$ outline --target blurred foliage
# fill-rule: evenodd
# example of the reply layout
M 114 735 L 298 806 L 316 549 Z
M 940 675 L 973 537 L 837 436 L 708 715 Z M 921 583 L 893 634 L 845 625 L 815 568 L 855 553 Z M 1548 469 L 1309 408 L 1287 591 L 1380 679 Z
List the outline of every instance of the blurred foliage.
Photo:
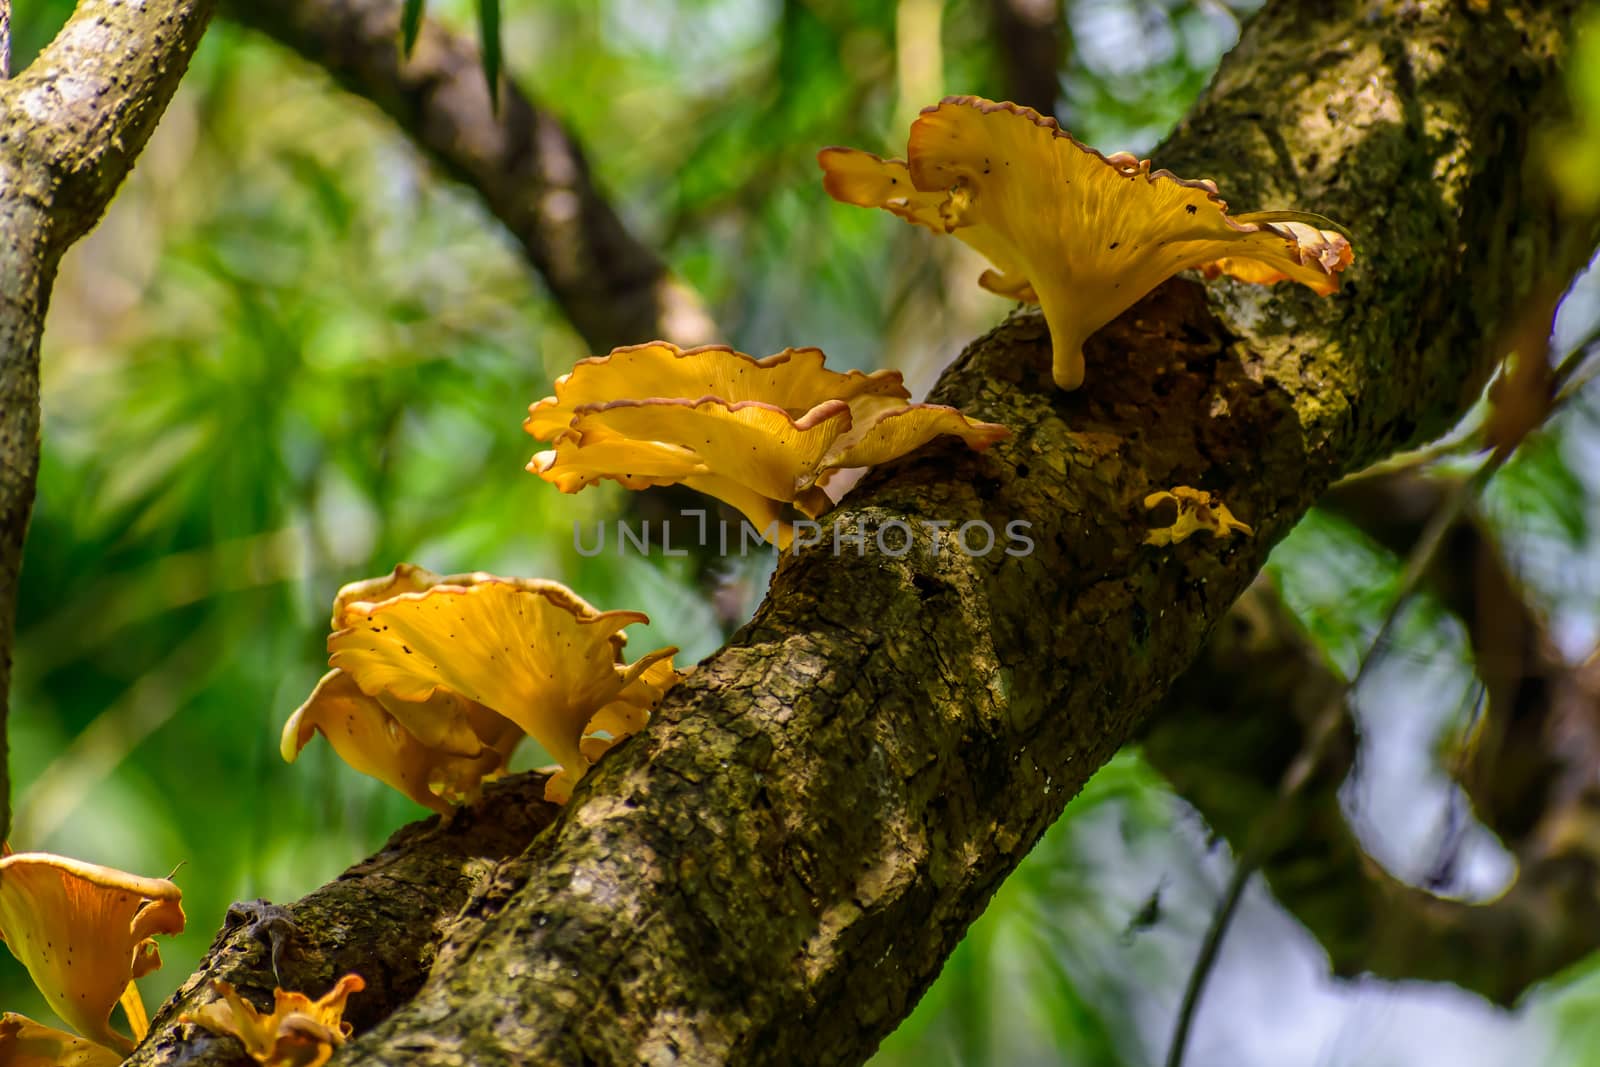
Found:
M 1569 78 L 1572 118 L 1569 124 L 1550 132 L 1542 143 L 1547 162 L 1566 197 L 1570 210 L 1575 214 L 1592 214 L 1600 209 L 1600 184 L 1594 177 L 1600 170 L 1600 7 L 1592 6 L 1578 21 L 1574 29 L 1576 42 L 1569 68 Z
M 383 118 L 271 46 L 221 23 L 212 29 L 153 143 L 105 220 L 63 265 L 45 341 L 45 453 L 21 596 L 11 743 L 18 812 L 14 842 L 157 875 L 179 863 L 190 932 L 162 946 L 167 966 L 142 984 L 157 1002 L 191 972 L 233 899 L 293 899 L 331 878 L 423 810 L 346 768 L 318 741 L 291 768 L 277 756 L 279 727 L 324 670 L 328 605 L 337 586 L 411 560 L 442 572 L 470 569 L 561 578 L 599 606 L 649 611 L 635 647 L 679 643 L 691 662 L 721 644 L 718 622 L 678 558 L 578 554 L 572 530 L 619 514 L 619 493 L 555 494 L 521 470 L 535 444 L 519 429 L 524 407 L 586 351 L 544 298 L 537 280 L 471 194 L 440 179 Z M 728 343 L 751 353 L 818 344 L 839 367 L 899 367 L 919 386 L 1010 307 L 972 284 L 983 265 L 882 213 L 843 209 L 821 193 L 814 153 L 828 143 L 903 154 L 908 117 L 940 91 L 1001 95 L 1007 57 L 991 27 L 991 0 L 432 0 L 426 11 L 470 36 L 493 5 L 509 74 L 570 122 L 628 222 L 706 296 Z M 1160 1061 L 1187 968 L 1228 869 L 1226 853 L 1132 752 L 1102 770 L 1005 885 L 877 1063 L 1140 1065 Z M 1593 980 L 1581 973 L 1518 1017 L 1432 990 L 1329 986 L 1319 950 L 1262 894 L 1249 895 L 1201 1015 L 1190 1065 L 1411 1063 L 1594 1062 Z M 1199 91 L 1252 5 L 1206 0 L 1063 0 L 1060 119 L 1099 149 L 1149 152 Z M 1596 640 L 1599 416 L 1582 401 L 1535 439 L 1495 482 L 1486 505 L 1575 653 Z M 1423 602 L 1383 653 L 1395 664 L 1360 699 L 1373 750 L 1411 752 L 1410 763 L 1367 759 L 1358 792 L 1391 826 L 1385 857 L 1424 849 L 1454 791 L 1431 760 L 1439 734 L 1461 729 L 1468 667 L 1457 624 Z M 1315 639 L 1348 671 L 1365 650 L 1393 594 L 1398 563 L 1340 522 L 1315 513 L 1275 553 L 1272 570 Z M 16 9 L 16 66 L 22 67 L 70 12 L 68 0 L 41 0 Z M 729 593 L 748 610 L 763 592 L 773 557 L 764 551 L 727 564 Z M 0 1006 L 51 1018 L 18 965 L 0 953 Z M 1600 59 L 1574 70 L 1580 115 L 1599 116 Z M 1597 315 L 1594 285 L 1569 300 L 1568 318 Z M 1494 841 L 1477 841 L 1481 868 L 1493 871 Z
M 479 30 L 479 42 L 484 75 L 493 101 L 498 105 L 503 49 L 501 30 L 501 0 L 478 0 Z M 426 12 L 426 0 L 404 0 L 401 16 L 401 38 L 402 50 L 407 56 L 411 54 Z

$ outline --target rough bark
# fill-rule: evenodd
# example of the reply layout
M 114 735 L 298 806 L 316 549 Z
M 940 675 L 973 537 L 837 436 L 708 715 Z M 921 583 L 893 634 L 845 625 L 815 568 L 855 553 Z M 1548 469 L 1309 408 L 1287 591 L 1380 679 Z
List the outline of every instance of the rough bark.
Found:
M 17 579 L 23 540 L 34 496 L 39 454 L 39 342 L 59 257 L 96 222 L 161 116 L 209 19 L 211 0 L 82 0 L 66 26 L 34 63 L 12 80 L 0 83 L 0 737 L 7 712 Z M 0 839 L 10 831 L 9 800 L 0 800 Z M 9 778 L 0 768 L 0 797 L 9 798 Z
M 194 1058 L 226 1063 L 240 1058 L 238 1044 L 205 1031 L 176 1029 L 177 1017 L 213 997 L 208 978 L 227 977 L 244 993 L 270 1005 L 274 986 L 324 993 L 340 976 L 358 971 L 367 988 L 351 999 L 345 1018 L 360 1030 L 377 1023 L 393 1006 L 412 997 L 424 980 L 444 931 L 461 925 L 467 902 L 505 891 L 497 876 L 503 866 L 514 873 L 516 858 L 552 820 L 555 808 L 542 802 L 543 777 L 531 775 L 487 787 L 488 803 L 480 810 L 461 809 L 450 819 L 435 818 L 400 829 L 381 851 L 287 909 L 258 902 L 235 906 L 207 956 L 209 968 L 191 977 L 153 1019 L 152 1037 L 139 1051 L 141 1059 Z M 322 937 L 310 938 L 304 931 L 319 931 Z
M 1270 549 L 1335 477 L 1451 423 L 1496 361 L 1495 331 L 1541 274 L 1575 267 L 1553 252 L 1561 233 L 1544 189 L 1522 172 L 1528 133 L 1555 104 L 1555 69 L 1574 4 L 1474 10 L 1464 3 L 1292 3 L 1269 6 L 1158 158 L 1180 174 L 1212 175 L 1238 208 L 1312 206 L 1353 225 L 1359 258 L 1343 294 L 1323 301 L 1294 290 L 1203 289 L 1184 279 L 1163 287 L 1090 342 L 1087 387 L 1062 395 L 1050 385 L 1048 337 L 1038 316 L 1023 313 L 972 346 L 944 377 L 933 397 L 1013 427 L 1016 436 L 980 457 L 936 446 L 870 476 L 827 521 L 825 537 L 889 519 L 1031 523 L 1032 555 L 963 556 L 946 530 L 935 558 L 924 535 L 912 554 L 802 552 L 785 559 L 759 615 L 669 698 L 651 729 L 607 755 L 552 826 L 465 910 L 472 921 L 442 931 L 396 924 L 389 940 L 443 938 L 428 978 L 416 995 L 367 1009 L 389 1016 L 340 1052 L 341 1063 L 859 1063 L 910 1008 L 992 892 L 1092 772 L 1120 746 L 1195 656 L 1211 625 L 1249 584 Z M 1182 484 L 1212 489 L 1258 531 L 1254 538 L 1146 547 L 1143 495 Z M 132 1062 L 223 1062 L 181 1033 L 164 1032 Z M 345 930 L 301 924 L 308 944 L 344 941 Z
M 397 48 L 402 4 L 397 0 L 221 0 L 227 17 L 260 31 L 327 71 L 343 88 L 374 103 L 447 172 L 479 193 L 488 208 L 519 242 L 569 322 L 595 352 L 666 337 L 688 346 L 717 340 L 711 320 L 694 292 L 672 274 L 659 257 L 632 235 L 595 184 L 582 149 L 555 113 L 536 103 L 510 82 L 502 84 L 497 111 L 491 103 L 476 45 L 426 19 L 409 59 Z

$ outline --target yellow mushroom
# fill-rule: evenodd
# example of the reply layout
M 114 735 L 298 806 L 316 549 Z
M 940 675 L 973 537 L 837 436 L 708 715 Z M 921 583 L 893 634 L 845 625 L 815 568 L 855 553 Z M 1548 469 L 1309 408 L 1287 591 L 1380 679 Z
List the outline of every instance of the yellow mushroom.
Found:
M 122 1054 L 109 1048 L 44 1025 L 16 1013 L 5 1013 L 0 1019 L 0 1067 L 116 1067 L 124 1058 Z
M 1189 267 L 1263 284 L 1290 278 L 1325 296 L 1338 288 L 1338 275 L 1353 259 L 1350 244 L 1334 222 L 1309 213 L 1284 211 L 1229 216 L 1213 182 L 1181 179 L 1124 153 L 1106 156 L 1077 142 L 1051 120 L 1026 107 L 959 95 L 924 110 L 912 125 L 905 162 L 847 148 L 825 148 L 818 154 L 827 193 L 844 203 L 882 208 L 935 232 L 952 234 L 988 258 L 995 268 L 980 276 L 980 285 L 1011 298 L 1040 304 L 1053 337 L 1053 378 L 1062 389 L 1077 389 L 1083 378 L 1082 342 L 1164 280 Z
M 584 361 L 556 382 L 556 394 L 532 405 L 525 429 L 554 446 L 536 455 L 528 468 L 565 492 L 575 492 L 608 478 L 633 489 L 680 483 L 730 504 L 784 548 L 793 534 L 786 519 L 791 507 L 815 518 L 833 503 L 820 487 L 832 471 L 886 462 L 945 434 L 959 437 L 978 450 L 1008 434 L 1003 426 L 978 422 L 949 407 L 910 403 L 898 372 L 843 373 L 827 370 L 817 349 L 791 349 L 760 360 L 721 346 L 685 350 L 656 341 Z
M 324 732 L 340 751 L 339 721 L 343 724 L 347 761 L 424 802 L 427 793 L 440 797 L 440 775 L 468 778 L 482 765 L 464 761 L 488 760 L 497 771 L 521 732 L 536 738 L 575 782 L 591 765 L 580 744 L 591 718 L 614 702 L 652 709 L 677 676 L 669 661 L 676 648 L 659 649 L 630 664 L 619 663 L 626 625 L 649 620 L 641 612 L 600 612 L 560 583 L 470 575 L 468 584 L 442 583 L 375 601 L 345 600 L 338 629 L 329 639 L 330 664 L 349 679 L 324 680 L 340 703 L 316 721 L 336 726 Z M 425 720 L 425 709 L 443 709 L 445 722 L 464 727 L 413 728 L 406 715 Z M 285 729 L 285 753 L 313 728 L 309 714 Z M 464 751 L 468 737 L 483 743 L 480 752 Z M 516 733 L 495 733 L 497 723 L 510 723 Z
M 1206 532 L 1218 538 L 1227 537 L 1236 532 L 1248 536 L 1253 534 L 1253 528 L 1236 518 L 1218 496 L 1212 493 L 1186 486 L 1178 486 L 1169 491 L 1161 491 L 1148 494 L 1142 502 L 1147 510 L 1152 510 L 1169 502 L 1175 505 L 1175 515 L 1172 523 L 1164 527 L 1153 529 L 1146 535 L 1145 544 L 1164 546 L 1178 543 L 1197 533 Z
M 285 760 L 292 763 L 314 734 L 322 733 L 345 764 L 383 782 L 418 803 L 442 814 L 478 798 L 483 782 L 502 773 L 513 749 L 525 734 L 513 722 L 444 689 L 426 701 L 412 703 L 381 694 L 372 697 L 363 692 L 348 673 L 337 669 L 326 673 L 305 703 L 292 714 L 282 732 L 281 751 Z M 432 746 L 407 728 L 412 723 L 435 742 Z
M 274 1011 L 267 1013 L 260 1012 L 225 981 L 213 981 L 212 988 L 221 998 L 180 1017 L 180 1021 L 199 1025 L 215 1033 L 239 1039 L 249 1056 L 267 1067 L 322 1067 L 331 1057 L 335 1048 L 349 1037 L 352 1026 L 342 1018 L 348 996 L 365 988 L 361 976 L 352 973 L 341 978 L 327 994 L 314 1001 L 303 993 L 274 990 Z
M 637 612 L 601 612 L 559 582 L 502 577 L 482 572 L 442 576 L 410 564 L 399 564 L 391 574 L 347 584 L 335 597 L 329 649 L 331 670 L 284 725 L 281 753 L 291 763 L 315 734 L 321 732 L 344 762 L 441 814 L 477 798 L 484 782 L 502 774 L 520 739 L 531 733 L 568 771 L 562 782 L 546 788 L 547 797 L 562 797 L 591 763 L 580 742 L 592 717 L 612 706 L 631 709 L 626 719 L 636 731 L 679 675 L 670 662 L 675 648 L 660 649 L 630 667 L 619 664 L 625 639 L 621 628 L 646 618 Z
M 86 1039 L 127 1054 L 143 1036 L 148 1023 L 134 980 L 161 966 L 153 934 L 178 934 L 185 928 L 180 889 L 171 880 L 139 877 L 122 871 L 46 853 L 18 852 L 0 857 L 0 937 L 24 966 L 55 1012 Z M 120 1000 L 135 1032 L 132 1039 L 111 1029 L 110 1014 Z
M 793 348 L 759 359 L 720 345 L 681 349 L 665 341 L 616 348 L 608 355 L 580 360 L 572 371 L 555 380 L 555 394 L 532 405 L 524 429 L 539 440 L 552 440 L 569 427 L 578 409 L 624 398 L 668 398 L 692 401 L 714 396 L 729 404 L 753 400 L 778 407 L 797 418 L 826 401 L 841 400 L 849 406 L 853 419 L 860 422 L 878 408 L 899 406 L 910 397 L 898 372 L 840 372 L 826 369 L 824 353 L 815 348 Z

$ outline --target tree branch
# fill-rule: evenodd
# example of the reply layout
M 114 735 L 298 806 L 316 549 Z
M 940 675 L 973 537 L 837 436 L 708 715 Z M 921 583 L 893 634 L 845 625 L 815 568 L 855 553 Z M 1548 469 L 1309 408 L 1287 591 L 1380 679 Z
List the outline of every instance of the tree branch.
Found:
M 554 113 L 536 103 L 509 79 L 502 85 L 498 110 L 491 104 L 476 43 L 425 18 L 412 56 L 404 57 L 398 47 L 401 4 L 394 0 L 221 0 L 225 16 L 262 33 L 326 71 L 348 91 L 377 105 L 416 146 L 477 195 L 517 241 L 568 321 L 592 351 L 602 354 L 617 346 L 667 338 L 685 347 L 722 340 L 697 293 L 672 274 L 657 253 L 633 235 L 593 181 L 582 147 Z M 704 497 L 672 485 L 630 496 L 629 505 L 644 521 L 689 526 L 681 513 L 705 508 Z M 690 545 L 698 584 L 709 591 L 718 583 L 718 562 L 708 545 Z
M 633 236 L 593 182 L 583 151 L 558 117 L 509 84 L 502 86 L 498 111 L 492 108 L 476 45 L 426 19 L 409 60 L 399 51 L 401 3 L 395 0 L 221 0 L 227 17 L 260 31 L 327 71 L 343 88 L 376 104 L 424 151 L 454 177 L 478 192 L 493 215 L 514 235 L 567 318 L 594 352 L 666 337 L 686 346 L 714 341 L 714 328 L 698 297 L 669 271 L 657 255 Z
M 909 556 L 815 552 L 785 557 L 759 615 L 670 696 L 650 728 L 603 758 L 556 821 L 452 927 L 393 923 L 388 939 L 443 940 L 428 978 L 416 995 L 367 1008 L 394 1012 L 341 1051 L 341 1063 L 860 1062 L 911 1007 L 992 892 L 1094 770 L 1131 736 L 1280 538 L 1337 476 L 1449 425 L 1477 393 L 1499 354 L 1488 339 L 1543 273 L 1570 272 L 1551 202 L 1522 166 L 1528 136 L 1560 95 L 1556 70 L 1575 3 L 1474 13 L 1467 4 L 1290 2 L 1268 6 L 1160 157 L 1179 174 L 1213 175 L 1239 207 L 1315 206 L 1355 227 L 1359 260 L 1343 295 L 1322 302 L 1301 292 L 1170 282 L 1090 341 L 1088 386 L 1073 395 L 1053 390 L 1043 321 L 1023 313 L 968 349 L 932 396 L 1012 427 L 1016 436 L 982 456 L 935 446 L 869 476 L 826 521 L 825 536 L 892 519 L 1030 523 L 1031 555 L 962 555 L 947 530 L 934 557 L 925 532 Z M 1257 537 L 1146 547 L 1143 495 L 1182 484 L 1216 490 Z M 161 1063 L 188 1057 L 187 1032 L 164 1030 L 130 1062 Z M 332 926 L 306 935 L 333 941 L 346 935 Z
M 360 972 L 367 988 L 352 999 L 346 1017 L 358 1030 L 367 1028 L 417 993 L 439 947 L 434 933 L 463 921 L 462 910 L 471 898 L 500 895 L 519 882 L 520 854 L 559 810 L 542 802 L 543 778 L 534 774 L 489 785 L 482 810 L 461 809 L 450 820 L 435 818 L 401 828 L 379 852 L 281 913 L 261 902 L 235 907 L 207 956 L 207 967 L 180 988 L 153 1020 L 152 1037 L 138 1052 L 145 1061 L 225 1064 L 241 1059 L 237 1043 L 194 1028 L 180 1040 L 176 1019 L 212 997 L 206 977 L 226 978 L 247 994 L 270 1004 L 274 987 L 323 992 L 345 973 Z M 270 938 L 263 936 L 261 918 L 276 914 L 288 920 L 287 941 L 275 968 Z
M 1539 616 L 1528 603 L 1497 542 L 1478 514 L 1470 510 L 1449 527 L 1437 561 L 1425 578 L 1442 605 L 1464 623 L 1487 701 L 1485 734 L 1474 746 L 1474 757 L 1462 769 L 1461 781 L 1483 823 L 1508 841 L 1523 841 L 1550 809 L 1568 806 L 1577 795 L 1587 792 L 1600 769 L 1600 739 L 1593 736 L 1582 671 L 1563 661 Z M 1357 525 L 1391 552 L 1404 553 L 1455 486 L 1456 479 L 1414 471 L 1346 479 L 1324 496 L 1323 506 Z
M 1596 796 L 1563 794 L 1552 799 L 1525 835 L 1505 841 L 1520 861 L 1518 878 L 1504 895 L 1480 904 L 1448 900 L 1395 879 L 1367 856 L 1344 815 L 1338 793 L 1354 755 L 1354 728 L 1346 719 L 1342 741 L 1302 794 L 1261 867 L 1277 900 L 1305 924 L 1327 952 L 1336 975 L 1451 982 L 1507 1007 L 1534 983 L 1547 978 L 1600 946 L 1600 903 L 1591 892 L 1600 868 L 1593 825 Z M 1214 633 L 1204 655 L 1173 687 L 1154 716 L 1143 746 L 1147 757 L 1218 833 L 1241 848 L 1276 801 L 1284 773 L 1302 750 L 1312 721 L 1343 684 L 1268 585 L 1258 581 Z M 1547 758 L 1567 739 L 1551 735 L 1526 759 Z M 1599 661 L 1586 672 L 1590 707 L 1600 689 Z
M 1060 71 L 1067 57 L 1069 34 L 1062 4 L 1054 0 L 989 0 L 990 17 L 1001 63 L 1002 84 L 1008 100 L 1034 108 L 1042 115 L 1054 116 L 1056 100 L 1060 93 Z
M 39 455 L 39 340 L 59 257 L 96 222 L 165 109 L 210 17 L 211 0 L 81 0 L 72 18 L 36 61 L 14 79 L 0 83 L 0 247 L 5 257 L 0 275 L 0 737 L 7 712 L 17 584 L 22 545 L 34 497 Z M 0 840 L 10 831 L 9 780 L 0 757 Z

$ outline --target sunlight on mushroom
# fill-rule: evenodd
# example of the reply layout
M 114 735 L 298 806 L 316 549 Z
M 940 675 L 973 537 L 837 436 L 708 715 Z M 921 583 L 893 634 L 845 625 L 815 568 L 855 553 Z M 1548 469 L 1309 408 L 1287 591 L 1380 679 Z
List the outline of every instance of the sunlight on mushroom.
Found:
M 820 486 L 831 471 L 882 463 L 912 451 L 941 435 L 953 435 L 979 451 L 1009 433 L 1003 427 L 970 419 L 950 407 L 911 403 L 897 371 L 839 373 L 826 369 L 819 349 L 789 349 L 761 360 L 719 345 L 685 350 L 664 342 L 615 349 L 610 355 L 583 360 L 555 383 L 556 394 L 532 405 L 524 429 L 554 447 L 535 455 L 528 469 L 565 492 L 575 492 L 606 479 L 633 489 L 679 483 L 726 502 L 782 548 L 789 544 L 791 508 L 814 518 L 833 505 Z
M 167 879 L 148 878 L 47 853 L 17 852 L 0 857 L 0 938 L 26 969 L 54 1011 L 85 1038 L 125 1054 L 143 1037 L 148 1024 L 134 980 L 158 968 L 162 961 L 152 935 L 181 933 L 185 922 L 179 887 Z M 132 1039 L 110 1028 L 110 1012 L 121 1002 L 134 1032 Z
M 563 768 L 562 780 L 546 788 L 547 797 L 563 799 L 592 762 L 581 741 L 596 731 L 613 740 L 640 728 L 679 675 L 670 661 L 677 648 L 661 648 L 630 664 L 621 662 L 625 626 L 649 620 L 641 612 L 600 611 L 559 583 L 533 579 L 503 579 L 483 572 L 443 577 L 403 563 L 391 576 L 346 585 L 335 600 L 335 630 L 328 642 L 332 670 L 285 726 L 281 746 L 286 759 L 293 760 L 315 732 L 322 732 L 344 761 L 438 812 L 475 799 L 483 781 L 500 773 L 524 733 L 539 742 Z
M 180 1017 L 181 1022 L 195 1024 L 220 1035 L 238 1038 L 248 1055 L 267 1067 L 320 1067 L 330 1059 L 336 1047 L 350 1037 L 351 1025 L 342 1018 L 348 996 L 365 988 L 364 980 L 358 974 L 349 974 L 340 979 L 328 993 L 314 1001 L 303 993 L 274 990 L 274 1010 L 267 1014 L 256 1009 L 226 981 L 214 980 L 211 986 L 220 998 Z
M 1123 152 L 1107 156 L 1085 146 L 1030 108 L 958 95 L 925 110 L 912 125 L 905 161 L 847 148 L 825 148 L 818 154 L 827 193 L 844 203 L 881 208 L 940 234 L 952 234 L 988 258 L 995 268 L 981 275 L 979 285 L 1012 299 L 1040 303 L 1053 339 L 1053 377 L 1060 388 L 1075 389 L 1083 382 L 1083 341 L 1160 283 L 1183 269 L 1201 268 L 1208 277 L 1224 273 L 1257 285 L 1292 279 L 1325 296 L 1338 288 L 1338 275 L 1354 259 L 1350 244 L 1336 223 L 1306 212 L 1270 211 L 1229 217 L 1213 182 L 1181 179 Z

